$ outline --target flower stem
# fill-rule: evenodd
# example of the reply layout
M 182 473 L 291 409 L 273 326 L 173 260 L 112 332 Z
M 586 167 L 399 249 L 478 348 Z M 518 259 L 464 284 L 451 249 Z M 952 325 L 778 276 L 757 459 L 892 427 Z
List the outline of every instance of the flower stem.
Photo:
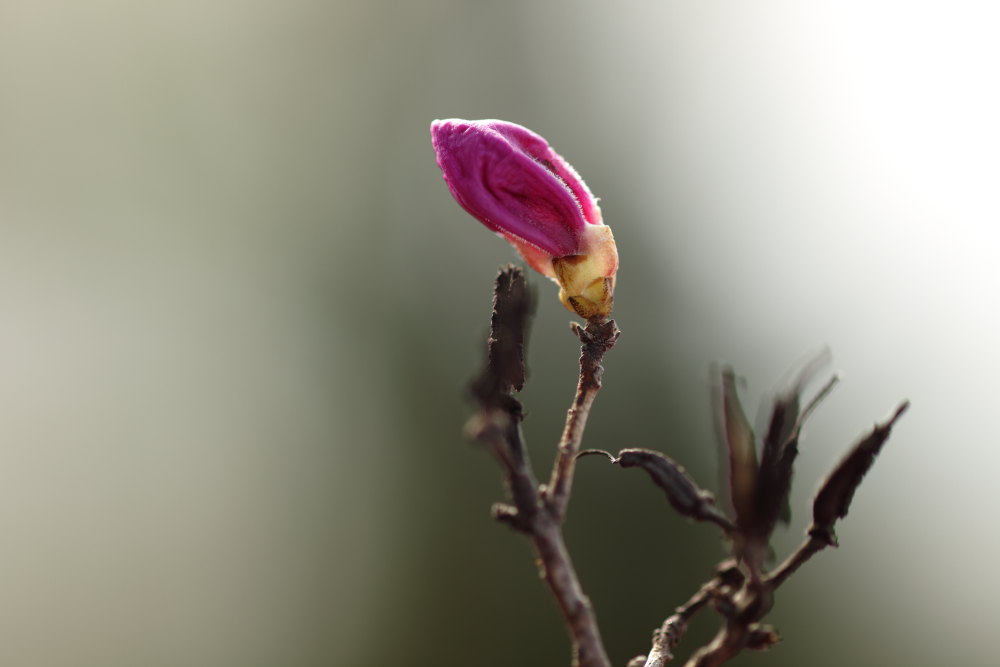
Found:
M 523 351 L 531 308 L 531 300 L 521 270 L 510 266 L 497 277 L 487 368 L 472 384 L 472 392 L 481 408 L 467 423 L 467 434 L 489 447 L 500 463 L 512 505 L 494 505 L 493 512 L 495 518 L 528 536 L 537 555 L 541 578 L 545 581 L 563 616 L 572 642 L 572 667 L 612 667 L 601 639 L 594 610 L 583 590 L 563 538 L 562 523 L 569 497 L 574 466 L 589 411 L 600 385 L 601 361 L 605 352 L 612 347 L 619 333 L 613 321 L 593 322 L 586 327 L 573 326 L 582 343 L 581 368 L 576 398 L 570 410 L 550 486 L 557 493 L 549 497 L 538 483 L 529 460 L 520 427 L 523 414 L 520 403 L 510 394 L 523 386 L 524 372 Z
M 604 370 L 601 364 L 604 356 L 614 345 L 621 333 L 613 320 L 592 321 L 584 328 L 575 323 L 571 325 L 574 332 L 581 340 L 580 373 L 574 400 L 567 414 L 567 418 L 549 483 L 544 493 L 546 503 L 558 522 L 563 522 L 570 496 L 576 461 L 580 449 L 584 431 L 592 405 L 601 386 L 601 380 Z

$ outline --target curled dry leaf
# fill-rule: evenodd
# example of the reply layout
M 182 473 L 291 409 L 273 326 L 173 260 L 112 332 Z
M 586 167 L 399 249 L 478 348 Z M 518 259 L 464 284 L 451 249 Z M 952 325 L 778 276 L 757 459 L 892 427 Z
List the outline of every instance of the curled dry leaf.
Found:
M 745 415 L 737 393 L 735 376 L 731 368 L 725 368 L 722 374 L 722 412 L 721 419 L 722 433 L 728 453 L 730 496 L 738 525 L 742 531 L 753 524 L 755 513 L 755 494 L 758 466 L 753 431 Z
M 471 391 L 475 398 L 482 404 L 494 404 L 505 399 L 509 393 L 520 391 L 525 384 L 525 345 L 531 317 L 534 311 L 534 298 L 525 278 L 523 270 L 513 265 L 509 265 L 500 270 L 495 282 L 491 329 L 488 344 L 487 365 L 482 374 L 472 382 Z
M 788 524 L 790 517 L 789 495 L 793 476 L 794 463 L 798 454 L 798 444 L 803 425 L 816 406 L 824 399 L 839 381 L 839 376 L 833 376 L 812 400 L 802 410 L 801 405 L 801 390 L 819 363 L 812 363 L 800 374 L 791 389 L 775 398 L 769 428 L 763 444 L 756 491 L 756 513 L 754 529 L 754 536 L 762 543 L 768 542 L 778 521 Z
M 656 485 L 663 489 L 671 506 L 681 514 L 696 520 L 713 522 L 728 532 L 734 530 L 733 525 L 715 505 L 714 495 L 697 485 L 684 468 L 668 457 L 656 451 L 637 448 L 621 450 L 617 458 L 611 460 L 623 468 L 638 467 L 646 471 Z
M 837 520 L 846 516 L 856 490 L 889 436 L 895 423 L 909 407 L 909 401 L 904 401 L 886 422 L 879 424 L 848 453 L 825 480 L 815 498 L 813 509 L 813 525 L 809 532 L 814 537 L 825 540 L 829 545 L 836 546 L 836 537 L 834 531 L 834 525 Z

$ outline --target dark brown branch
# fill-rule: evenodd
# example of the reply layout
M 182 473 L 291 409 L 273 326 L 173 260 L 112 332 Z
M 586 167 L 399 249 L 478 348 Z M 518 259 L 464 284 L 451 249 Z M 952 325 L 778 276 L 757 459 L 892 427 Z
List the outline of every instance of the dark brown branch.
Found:
M 514 506 L 497 504 L 492 509 L 494 518 L 528 534 L 540 508 L 538 485 L 524 446 L 517 418 L 501 409 L 484 410 L 469 420 L 466 430 L 468 436 L 489 446 L 503 469 L 504 480 Z
M 494 505 L 493 513 L 496 518 L 528 535 L 538 556 L 540 575 L 549 588 L 565 619 L 573 645 L 573 665 L 581 667 L 610 667 L 610 662 L 605 652 L 592 606 L 581 587 L 562 535 L 560 524 L 541 503 L 537 483 L 527 458 L 523 456 L 511 466 L 508 459 L 501 461 L 514 506 Z M 520 438 L 519 430 L 511 430 L 508 416 L 498 412 L 487 415 L 482 413 L 473 418 L 469 428 L 469 435 L 495 449 L 512 448 Z
M 662 667 L 673 660 L 672 650 L 680 641 L 687 629 L 689 621 L 711 601 L 726 597 L 734 589 L 742 585 L 745 578 L 737 562 L 733 560 L 727 560 L 716 566 L 716 576 L 707 582 L 685 603 L 675 609 L 675 613 L 666 619 L 660 627 L 654 631 L 652 649 L 648 656 L 638 656 L 629 663 L 640 667 Z
M 580 372 L 575 398 L 569 410 L 548 486 L 545 491 L 545 502 L 558 522 L 564 519 L 571 490 L 576 461 L 590 409 L 599 390 L 604 369 L 601 365 L 604 355 L 613 347 L 621 333 L 613 320 L 592 321 L 584 328 L 575 323 L 571 324 L 573 331 L 581 340 Z
M 541 575 L 555 598 L 567 624 L 573 644 L 572 666 L 577 667 L 610 667 L 610 661 L 605 651 L 599 631 L 595 613 L 588 597 L 584 594 L 563 539 L 560 524 L 547 512 L 543 512 L 533 527 L 532 540 L 542 566 Z
M 770 627 L 759 623 L 772 607 L 774 591 L 814 555 L 828 546 L 836 546 L 833 527 L 836 520 L 846 515 L 855 491 L 889 436 L 892 428 L 909 406 L 909 402 L 903 402 L 888 420 L 875 426 L 870 433 L 859 442 L 835 468 L 821 487 L 814 502 L 814 519 L 806 541 L 787 559 L 773 571 L 762 579 L 750 578 L 740 590 L 730 597 L 733 606 L 725 611 L 726 622 L 710 643 L 696 652 L 686 663 L 686 667 L 717 667 L 746 649 L 764 650 L 778 641 L 777 633 Z M 831 386 L 831 382 L 814 402 L 818 402 Z M 808 406 L 800 421 L 812 407 Z
M 717 580 L 713 580 L 703 585 L 696 594 L 683 605 L 677 608 L 672 616 L 668 617 L 661 626 L 654 632 L 652 650 L 645 660 L 644 667 L 662 667 L 673 659 L 672 650 L 679 642 L 686 630 L 691 618 L 709 602 L 718 585 Z
M 500 462 L 513 505 L 494 505 L 493 517 L 528 535 L 537 554 L 540 573 L 560 608 L 571 637 L 574 667 L 610 667 L 610 661 L 603 646 L 593 608 L 583 591 L 566 547 L 561 530 L 562 512 L 557 513 L 549 503 L 544 502 L 524 445 L 519 425 L 523 417 L 520 403 L 509 394 L 520 389 L 524 380 L 523 352 L 531 306 L 523 272 L 512 266 L 503 270 L 497 278 L 487 367 L 472 386 L 472 392 L 480 405 L 480 411 L 468 423 L 467 434 L 490 447 Z M 586 387 L 583 398 L 571 411 L 572 428 L 566 424 L 574 457 L 581 438 L 587 412 L 599 385 L 600 359 L 613 342 L 606 343 L 600 355 L 587 351 L 590 334 L 578 332 L 586 350 L 580 362 L 589 361 L 587 368 L 581 368 L 580 387 Z M 563 510 L 569 494 L 568 478 L 564 487 Z M 618 335 L 612 321 L 610 328 Z M 566 473 L 572 475 L 572 464 Z
M 801 546 L 772 572 L 765 579 L 765 584 L 769 586 L 771 590 L 775 590 L 781 585 L 807 561 L 814 555 L 830 545 L 826 540 L 815 536 L 809 536 Z

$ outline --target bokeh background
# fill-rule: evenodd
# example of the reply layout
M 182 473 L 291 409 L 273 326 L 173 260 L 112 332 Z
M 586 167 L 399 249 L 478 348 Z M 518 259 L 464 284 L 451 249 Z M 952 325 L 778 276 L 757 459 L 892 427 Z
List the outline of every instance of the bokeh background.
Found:
M 454 205 L 434 163 L 427 126 L 436 117 L 504 118 L 539 131 L 585 175 L 616 235 L 621 258 L 616 315 L 624 335 L 613 353 L 584 445 L 611 449 L 639 445 L 667 451 L 710 488 L 718 489 L 709 371 L 720 360 L 736 366 L 751 414 L 804 358 L 828 344 L 845 379 L 808 428 L 794 490 L 792 526 L 775 541 L 780 556 L 799 543 L 816 483 L 859 434 L 906 397 L 914 402 L 838 529 L 843 548 L 818 555 L 781 592 L 771 618 L 786 640 L 769 654 L 741 656 L 742 665 L 996 665 L 997 439 L 1000 129 L 998 9 L 987 2 L 764 2 L 372 0 L 0 1 L 0 664 L 26 667 L 567 665 L 566 637 L 522 539 L 488 520 L 488 507 L 501 496 L 497 466 L 460 434 L 470 408 L 462 388 L 481 363 L 493 274 L 515 255 Z M 647 649 L 651 630 L 702 581 L 723 552 L 714 530 L 675 518 L 643 474 L 582 460 L 566 533 L 616 665 Z M 546 470 L 574 387 L 577 349 L 553 286 L 535 278 L 540 304 L 530 347 L 527 436 L 537 468 Z M 681 647 L 690 650 L 716 627 L 706 616 Z

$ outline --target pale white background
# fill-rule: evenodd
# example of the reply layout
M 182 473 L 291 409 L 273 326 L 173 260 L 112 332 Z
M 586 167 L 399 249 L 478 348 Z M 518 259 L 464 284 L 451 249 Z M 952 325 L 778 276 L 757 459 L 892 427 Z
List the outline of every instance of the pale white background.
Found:
M 555 613 L 533 576 L 527 549 L 485 517 L 499 486 L 488 458 L 461 441 L 462 385 L 477 364 L 492 270 L 514 256 L 450 202 L 433 161 L 426 129 L 433 117 L 501 117 L 544 133 L 588 180 L 617 236 L 622 260 L 617 316 L 626 336 L 611 358 L 589 445 L 652 445 L 673 452 L 713 486 L 708 368 L 723 359 L 746 377 L 746 403 L 754 407 L 794 363 L 826 343 L 845 381 L 812 422 L 793 497 L 797 522 L 775 544 L 782 553 L 798 541 L 814 484 L 854 438 L 906 397 L 913 403 L 840 530 L 843 548 L 818 556 L 780 596 L 774 618 L 787 640 L 774 651 L 738 664 L 993 664 L 996 605 L 997 434 L 1000 130 L 998 10 L 988 2 L 395 2 L 170 2 L 0 0 L 0 663 L 8 665 L 429 665 L 560 664 L 566 645 Z M 704 573 L 718 546 L 680 521 L 649 545 L 650 558 L 682 567 L 631 589 L 628 562 L 650 525 L 595 518 L 595 513 L 635 511 L 615 476 L 595 467 L 582 471 L 571 531 L 617 665 L 644 649 L 648 634 Z M 552 288 L 542 282 L 529 403 L 541 462 L 569 397 L 575 354 Z M 665 512 L 644 488 L 634 504 Z M 674 434 L 673 443 L 645 442 L 648 433 Z

